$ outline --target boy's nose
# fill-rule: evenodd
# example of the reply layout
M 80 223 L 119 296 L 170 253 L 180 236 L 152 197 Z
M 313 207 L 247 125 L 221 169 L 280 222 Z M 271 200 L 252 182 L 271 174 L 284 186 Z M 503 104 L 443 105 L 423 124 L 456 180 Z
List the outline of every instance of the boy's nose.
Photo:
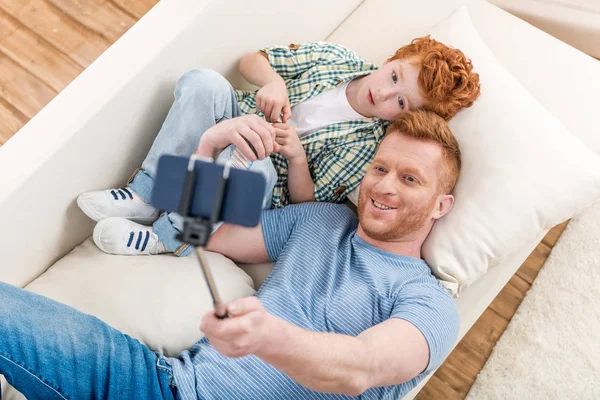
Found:
M 393 90 L 389 89 L 381 89 L 380 92 L 380 96 L 382 100 L 388 100 L 394 96 L 395 94 Z

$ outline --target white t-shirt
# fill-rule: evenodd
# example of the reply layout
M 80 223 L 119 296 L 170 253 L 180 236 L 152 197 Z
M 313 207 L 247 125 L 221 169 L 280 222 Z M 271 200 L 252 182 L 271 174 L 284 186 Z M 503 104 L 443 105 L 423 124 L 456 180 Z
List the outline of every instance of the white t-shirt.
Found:
M 302 137 L 326 126 L 345 121 L 360 119 L 366 118 L 353 109 L 349 103 L 346 96 L 346 89 L 350 81 L 340 85 L 333 89 L 327 90 L 320 94 L 291 108 L 292 116 L 287 122 L 295 128 L 299 136 Z

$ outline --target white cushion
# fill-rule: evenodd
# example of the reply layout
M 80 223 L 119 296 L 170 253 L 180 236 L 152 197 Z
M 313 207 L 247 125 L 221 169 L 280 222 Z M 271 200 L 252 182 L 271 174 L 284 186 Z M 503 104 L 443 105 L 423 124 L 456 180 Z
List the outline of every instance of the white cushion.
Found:
M 46 272 L 25 288 L 71 306 L 83 312 L 96 316 L 111 326 L 139 340 L 153 350 L 158 350 L 169 356 L 177 356 L 182 349 L 187 349 L 204 336 L 199 330 L 200 322 L 204 314 L 213 308 L 209 291 L 196 257 L 176 257 L 172 255 L 144 256 L 117 256 L 105 254 L 96 247 L 92 240 L 88 239 L 56 263 Z M 255 294 L 251 278 L 231 261 L 221 255 L 208 252 L 207 259 L 220 294 L 224 301 Z
M 481 77 L 481 96 L 472 107 L 459 113 L 450 123 L 463 151 L 463 169 L 454 193 L 456 198 L 454 209 L 435 225 L 423 248 L 423 256 L 446 287 L 456 294 L 479 278 L 491 267 L 497 265 L 520 248 L 523 243 L 537 236 L 542 232 L 571 217 L 600 199 L 600 158 L 577 139 L 504 69 L 481 39 L 471 22 L 465 6 L 428 31 L 434 38 L 453 47 L 461 49 L 473 62 Z M 388 29 L 391 35 L 394 27 L 385 28 L 385 24 L 379 24 L 374 36 L 386 35 L 381 29 Z
M 550 2 L 535 0 L 491 0 L 492 3 L 527 21 L 567 43 L 595 57 L 600 57 L 600 3 L 596 0 L 554 0 Z

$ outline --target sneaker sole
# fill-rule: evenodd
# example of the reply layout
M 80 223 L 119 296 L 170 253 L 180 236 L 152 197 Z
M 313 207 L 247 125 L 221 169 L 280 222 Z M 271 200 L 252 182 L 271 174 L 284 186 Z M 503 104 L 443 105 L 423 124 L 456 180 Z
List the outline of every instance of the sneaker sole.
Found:
M 104 217 L 97 213 L 94 209 L 90 207 L 83 201 L 82 196 L 78 196 L 76 200 L 77 205 L 82 211 L 88 217 L 96 222 L 98 222 L 111 217 Z M 133 218 L 123 217 L 134 222 L 151 224 L 157 220 L 159 216 L 151 218 L 139 218 L 131 217 Z

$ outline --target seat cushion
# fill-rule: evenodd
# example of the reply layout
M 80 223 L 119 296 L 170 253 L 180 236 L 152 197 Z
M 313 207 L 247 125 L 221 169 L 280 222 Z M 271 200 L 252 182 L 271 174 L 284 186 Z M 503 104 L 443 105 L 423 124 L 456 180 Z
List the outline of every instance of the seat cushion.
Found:
M 574 136 L 551 114 L 502 66 L 479 36 L 472 24 L 466 7 L 462 7 L 448 18 L 422 34 L 431 33 L 434 38 L 450 46 L 461 49 L 473 62 L 475 70 L 480 73 L 482 94 L 471 108 L 461 111 L 449 123 L 459 142 L 463 155 L 463 168 L 454 192 L 456 200 L 453 211 L 436 223 L 423 248 L 423 257 L 443 284 L 456 295 L 520 248 L 522 244 L 538 236 L 542 232 L 571 217 L 600 199 L 600 157 Z M 346 27 L 348 35 L 388 36 L 393 33 L 394 25 L 378 24 L 374 33 L 360 28 L 372 25 L 361 19 L 354 28 Z
M 111 326 L 139 340 L 153 350 L 160 351 L 169 356 L 177 356 L 181 350 L 189 348 L 204 335 L 199 330 L 200 322 L 204 314 L 213 308 L 212 299 L 196 257 L 176 257 L 172 255 L 142 256 L 118 256 L 105 254 L 97 248 L 90 238 L 74 249 L 25 288 L 71 306 L 83 312 L 96 316 Z M 206 257 L 220 294 L 224 301 L 255 294 L 252 279 L 230 260 L 218 254 L 207 252 Z

